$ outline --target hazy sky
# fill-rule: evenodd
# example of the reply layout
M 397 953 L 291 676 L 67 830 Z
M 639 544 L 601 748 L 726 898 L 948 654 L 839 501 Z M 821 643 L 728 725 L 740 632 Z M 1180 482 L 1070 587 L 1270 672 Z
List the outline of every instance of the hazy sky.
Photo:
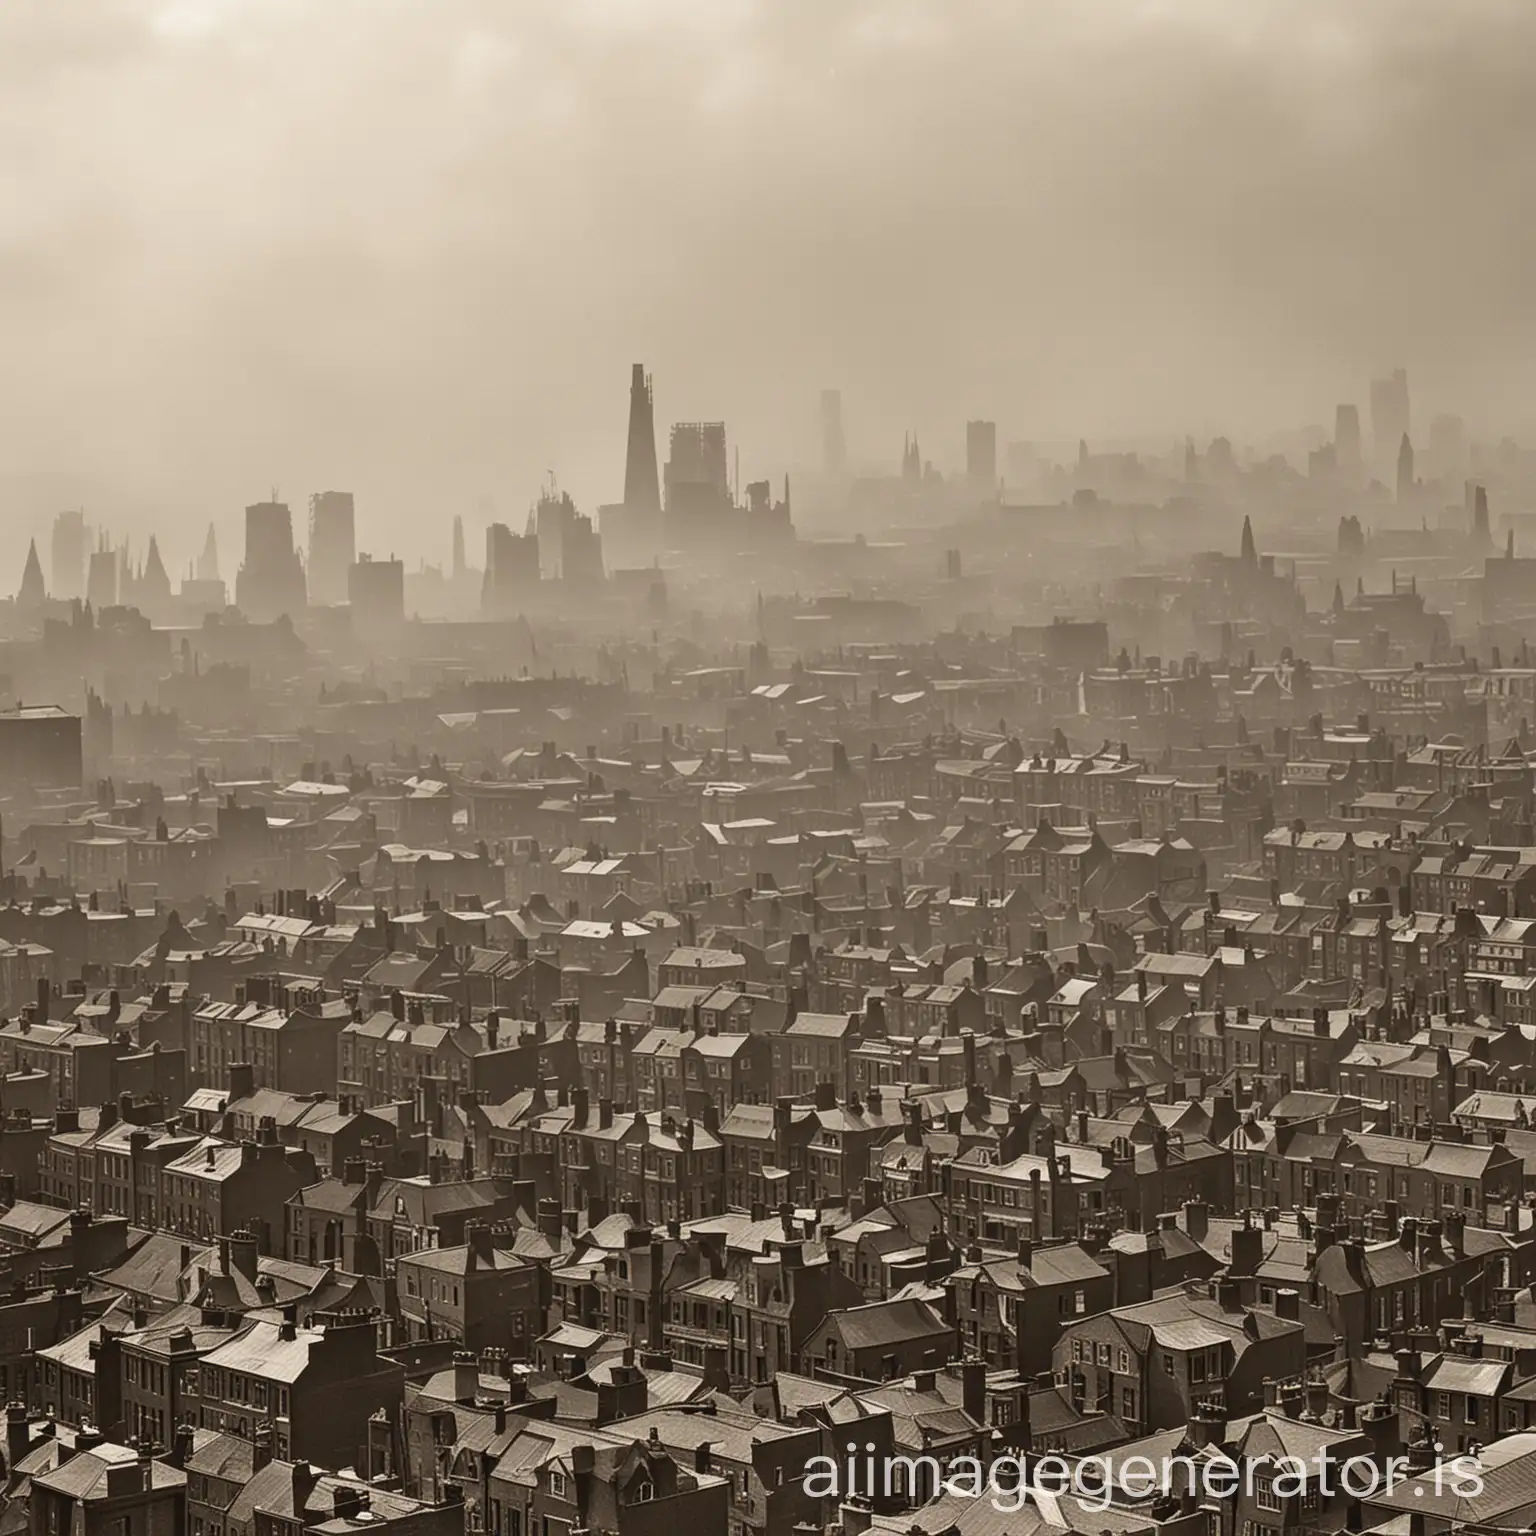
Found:
M 1527 0 L 347 0 L 7 0 L 0 16 L 0 513 L 24 534 L 76 498 L 99 520 L 140 531 L 158 515 L 173 572 L 196 551 L 209 516 L 231 533 L 241 505 L 276 488 L 297 510 L 318 487 L 355 489 L 365 546 L 446 557 L 450 516 L 492 496 L 502 516 L 520 515 L 551 468 L 587 508 L 620 495 L 629 363 L 653 368 L 659 419 L 726 417 L 747 478 L 811 455 L 818 390 L 842 386 L 854 456 L 894 464 L 907 425 L 940 462 L 957 457 L 967 415 L 995 415 L 1001 440 L 1226 431 L 1238 437 L 1330 419 L 1336 398 L 1361 399 L 1372 369 L 1408 365 L 1419 419 L 1450 405 L 1491 430 L 1528 426 L 1533 375 L 1531 102 L 1536 99 L 1536 5 Z

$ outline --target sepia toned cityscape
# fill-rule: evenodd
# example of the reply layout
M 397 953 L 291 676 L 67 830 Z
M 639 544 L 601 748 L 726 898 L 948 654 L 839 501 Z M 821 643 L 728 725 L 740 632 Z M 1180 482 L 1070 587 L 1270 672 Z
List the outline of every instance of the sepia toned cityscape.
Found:
M 0 1112 L 0 1536 L 1335 1536 L 1530 1536 L 1536 1517 L 1536 448 L 1523 264 L 1536 209 L 1517 163 L 1488 198 L 1488 148 L 1536 97 L 1536 10 L 1502 0 L 1211 4 L 602 0 L 295 5 L 289 0 L 90 0 L 76 16 L 24 0 L 0 24 L 0 138 L 36 136 L 0 179 L 0 297 L 13 341 L 0 465 Z M 1412 231 L 1399 196 L 1399 149 L 1425 174 Z

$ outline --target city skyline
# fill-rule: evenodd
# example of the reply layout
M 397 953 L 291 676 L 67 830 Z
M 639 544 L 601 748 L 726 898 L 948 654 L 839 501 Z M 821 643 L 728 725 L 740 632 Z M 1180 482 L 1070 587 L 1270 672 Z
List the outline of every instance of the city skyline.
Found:
M 1410 419 L 1409 370 L 1399 365 L 1360 385 L 1359 398 L 1335 405 L 1331 429 L 1321 419 L 1247 444 L 1216 433 L 1203 440 L 1191 432 L 1168 437 L 1099 438 L 1091 444 L 1095 454 L 1132 455 L 1166 463 L 1224 442 L 1242 459 L 1257 462 L 1277 452 L 1297 473 L 1317 474 L 1317 449 L 1337 445 L 1363 488 L 1373 479 L 1385 495 L 1376 509 L 1388 526 L 1393 522 L 1403 440 L 1416 452 L 1429 443 L 1429 462 L 1443 482 L 1449 508 L 1461 494 L 1461 478 L 1473 473 L 1468 451 L 1490 453 L 1513 438 L 1481 438 L 1460 416 L 1426 408 L 1415 384 L 1419 415 Z M 1086 437 L 1054 442 L 1018 438 L 994 421 L 972 419 L 937 435 L 938 454 L 920 448 L 922 431 L 903 432 L 907 449 L 921 449 L 920 461 L 957 480 L 974 480 L 975 432 L 983 430 L 998 494 L 1009 492 L 1008 464 L 1023 449 L 1039 467 L 1067 467 L 1089 441 Z M 622 460 L 616 487 L 620 504 L 653 477 L 669 437 L 694 425 L 655 413 L 653 375 L 642 362 L 632 366 L 627 435 L 616 425 L 608 432 L 609 452 Z M 824 484 L 834 507 L 858 481 L 883 478 L 895 468 L 890 450 L 876 456 L 848 452 L 841 389 L 822 390 L 816 425 L 820 445 L 789 468 Z M 28 539 L 42 549 L 62 536 L 59 530 L 83 519 L 101 546 L 142 561 L 148 545 L 165 541 L 166 529 L 151 522 L 139 530 L 132 512 L 119 507 L 116 524 L 108 513 L 96 527 L 84 507 L 66 506 L 45 518 L 9 554 L 20 573 Z M 464 510 L 417 522 L 414 530 L 393 541 L 383 532 L 390 520 L 366 508 L 358 537 L 391 544 L 414 569 L 453 567 L 455 527 L 463 531 Z M 240 507 L 219 509 L 201 525 L 171 528 L 171 562 L 194 576 L 210 538 L 223 537 L 238 546 Z M 338 571 L 321 579 L 325 601 L 345 601 L 345 571 L 357 546 L 351 523 L 354 493 L 310 489 L 299 494 L 309 508 L 310 536 L 294 542 L 302 563 L 309 564 L 315 507 L 339 499 L 348 509 Z M 480 518 L 477 534 L 495 522 L 521 526 L 560 478 L 552 468 L 518 511 L 515 503 L 481 495 L 471 521 Z M 837 468 L 828 466 L 827 401 L 835 401 Z M 1444 433 L 1450 431 L 1461 466 L 1446 479 Z M 1014 493 L 1027 499 L 1037 485 L 1027 477 L 1013 479 Z M 576 507 L 595 520 L 610 503 L 601 499 Z M 734 441 L 731 494 L 737 496 L 740 448 Z M 838 533 L 844 525 L 836 511 L 822 532 Z M 274 484 L 270 499 L 284 504 L 286 495 Z M 4 583 L 4 556 L 0 556 L 0 589 Z M 60 593 L 70 595 L 67 572 Z
M 549 467 L 584 507 L 619 495 L 611 426 L 624 360 L 646 358 L 664 420 L 727 419 L 755 474 L 797 469 L 817 457 L 819 391 L 843 390 L 850 457 L 873 462 L 909 427 L 936 451 L 962 443 L 965 419 L 997 419 L 1003 439 L 1253 437 L 1328 421 L 1339 384 L 1407 365 L 1431 410 L 1458 410 L 1494 436 L 1531 429 L 1522 262 L 1532 224 L 1529 191 L 1510 168 L 1536 31 L 1530 8 L 1499 3 L 1209 6 L 1078 5 L 858 4 L 834 20 L 807 5 L 579 4 L 538 12 L 454 2 L 420 22 L 409 9 L 341 5 L 332 28 L 309 29 L 300 7 L 182 1 L 13 10 L 0 22 L 33 152 L 10 170 L 4 327 L 15 359 L 0 466 L 5 514 L 31 529 L 76 502 L 133 534 L 161 519 L 234 519 L 258 487 L 350 485 L 396 546 L 424 513 L 448 519 L 490 494 L 504 516 L 528 503 Z
M 0 1527 L 6 1536 L 1264 1536 L 1536 1536 L 1536 353 L 1536 188 L 1523 165 L 1536 118 L 1536 0 L 13 0 L 0 18 L 0 1132 Z

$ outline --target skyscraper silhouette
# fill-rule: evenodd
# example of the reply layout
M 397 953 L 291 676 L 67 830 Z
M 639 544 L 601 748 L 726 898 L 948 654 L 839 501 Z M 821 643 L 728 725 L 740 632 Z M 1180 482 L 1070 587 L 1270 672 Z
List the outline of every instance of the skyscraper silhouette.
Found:
M 642 363 L 635 363 L 632 368 L 632 377 L 624 492 L 624 505 L 634 515 L 647 515 L 659 520 L 661 509 L 660 482 L 656 449 L 652 389 L 651 380 Z
M 1360 424 L 1358 408 L 1354 404 L 1342 403 L 1336 407 L 1334 442 L 1337 469 L 1352 483 L 1361 475 L 1363 461 Z
M 1472 540 L 1481 547 L 1491 547 L 1492 543 L 1488 501 L 1486 487 L 1477 483 L 1473 488 L 1473 507 L 1472 522 L 1470 531 Z
M 88 544 L 83 512 L 77 508 L 57 514 L 52 527 L 52 592 L 55 597 L 65 601 L 82 597 L 84 593 L 85 570 Z
M 305 570 L 293 540 L 291 512 L 287 505 L 273 501 L 248 505 L 245 511 L 245 558 L 236 577 L 236 605 L 254 622 L 270 622 L 281 616 L 302 617 L 306 604 Z
M 1370 389 L 1372 448 L 1377 473 L 1385 480 L 1391 473 L 1394 457 L 1400 454 L 1400 442 L 1411 430 L 1410 403 L 1406 370 L 1397 367 L 1390 376 L 1372 381 Z
M 967 477 L 973 488 L 990 496 L 996 489 L 997 474 L 996 427 L 993 421 L 973 420 L 967 423 L 966 447 L 967 459 Z
M 326 491 L 313 494 L 310 499 L 309 555 L 308 579 L 310 596 L 318 603 L 338 604 L 348 600 L 350 570 L 356 555 L 354 498 L 351 492 Z
M 1415 489 L 1414 452 L 1408 433 L 1403 433 L 1398 455 L 1396 495 L 1399 503 L 1405 502 L 1411 498 Z

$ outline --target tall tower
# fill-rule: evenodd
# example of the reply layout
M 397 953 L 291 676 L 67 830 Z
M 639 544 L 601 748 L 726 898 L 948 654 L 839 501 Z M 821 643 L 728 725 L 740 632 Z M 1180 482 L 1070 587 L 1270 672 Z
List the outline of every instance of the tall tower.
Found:
M 989 496 L 996 490 L 997 477 L 996 427 L 993 421 L 973 420 L 967 423 L 966 443 L 967 461 L 967 477 L 973 489 Z
M 116 605 L 118 601 L 118 555 L 103 541 L 97 549 L 91 553 L 88 564 L 86 600 L 97 612 Z
M 632 365 L 632 375 L 624 495 L 624 504 L 632 513 L 648 515 L 659 520 L 661 509 L 660 481 L 656 451 L 652 383 L 641 362 Z
M 1339 471 L 1349 482 L 1358 480 L 1362 467 L 1362 456 L 1359 411 L 1354 404 L 1342 403 L 1336 406 L 1334 441 L 1336 463 Z
M 455 515 L 452 530 L 452 576 L 455 583 L 463 581 L 465 577 L 467 568 L 463 520 L 461 515 Z
M 350 569 L 356 557 L 354 499 L 351 492 L 324 491 L 310 497 L 309 559 L 308 574 L 309 595 L 317 604 L 339 604 L 348 601 Z
M 84 596 L 85 568 L 88 548 L 85 523 L 81 509 L 62 511 L 53 519 L 51 553 L 52 589 L 54 597 L 66 601 Z
M 839 477 L 846 471 L 846 446 L 840 389 L 825 389 L 821 397 L 821 421 L 823 448 L 823 471 L 830 477 Z
M 292 620 L 302 616 L 306 605 L 305 571 L 293 541 L 291 512 L 287 505 L 273 501 L 249 505 L 245 510 L 245 558 L 236 578 L 236 605 L 255 622 L 271 622 L 284 614 Z
M 1486 487 L 1481 484 L 1476 484 L 1473 491 L 1473 513 L 1471 529 L 1471 538 L 1479 547 L 1492 547 L 1488 500 Z
M 1414 451 L 1408 433 L 1403 433 L 1397 459 L 1396 494 L 1398 503 L 1404 503 L 1412 497 L 1415 486 L 1414 461 Z
M 1396 368 L 1389 377 L 1373 380 L 1370 387 L 1372 450 L 1377 472 L 1384 480 L 1390 473 L 1394 459 L 1400 452 L 1400 440 L 1411 431 L 1410 405 L 1406 369 Z

